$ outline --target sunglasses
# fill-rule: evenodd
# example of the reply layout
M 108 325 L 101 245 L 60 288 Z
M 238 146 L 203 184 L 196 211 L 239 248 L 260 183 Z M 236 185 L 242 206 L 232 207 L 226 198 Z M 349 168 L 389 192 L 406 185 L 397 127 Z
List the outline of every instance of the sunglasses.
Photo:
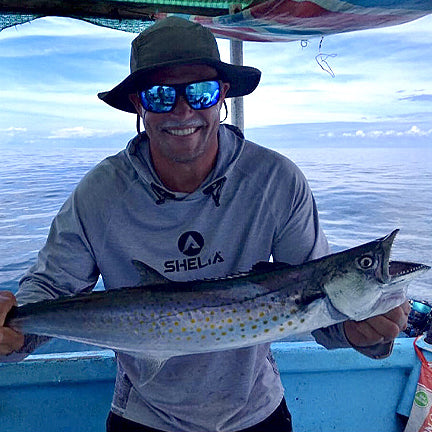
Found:
M 145 110 L 155 113 L 166 113 L 172 111 L 176 105 L 179 95 L 183 96 L 191 108 L 195 110 L 201 110 L 209 108 L 217 104 L 220 98 L 220 90 L 221 82 L 216 80 L 201 81 L 183 84 L 161 85 L 154 85 L 138 92 L 142 104 Z

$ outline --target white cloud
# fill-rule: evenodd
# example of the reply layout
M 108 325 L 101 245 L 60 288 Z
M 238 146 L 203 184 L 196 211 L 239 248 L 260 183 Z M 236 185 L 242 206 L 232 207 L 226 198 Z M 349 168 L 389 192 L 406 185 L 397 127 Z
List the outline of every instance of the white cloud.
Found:
M 13 136 L 18 135 L 18 134 L 27 132 L 27 128 L 21 127 L 15 127 L 11 126 L 11 127 L 4 128 L 0 128 L 0 133 L 3 133 L 10 137 Z
M 62 128 L 52 132 L 47 138 L 50 139 L 62 139 L 69 138 L 73 139 L 78 138 L 82 138 L 99 137 L 108 136 L 112 135 L 116 133 L 116 131 L 110 130 L 105 130 L 88 128 L 81 126 L 69 128 Z
M 377 130 L 367 131 L 359 130 L 352 132 L 344 132 L 339 135 L 343 137 L 362 138 L 370 138 L 393 137 L 405 137 L 414 136 L 421 137 L 432 136 L 432 129 L 423 130 L 417 126 L 413 125 L 408 129 L 400 131 L 394 130 Z M 329 133 L 325 134 L 320 134 L 320 136 L 324 137 L 330 137 L 335 135 L 329 135 L 333 133 Z

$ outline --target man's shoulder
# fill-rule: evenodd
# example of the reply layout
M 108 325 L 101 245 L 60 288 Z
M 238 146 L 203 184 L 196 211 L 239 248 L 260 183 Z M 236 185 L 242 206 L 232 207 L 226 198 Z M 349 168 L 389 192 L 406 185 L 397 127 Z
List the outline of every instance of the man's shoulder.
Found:
M 99 195 L 107 193 L 112 196 L 117 189 L 121 193 L 124 189 L 128 187 L 136 175 L 133 170 L 131 170 L 125 155 L 125 150 L 123 150 L 118 153 L 104 159 L 91 169 L 81 180 L 77 188 L 78 193 L 79 192 Z
M 286 177 L 299 176 L 304 177 L 297 165 L 288 157 L 275 150 L 268 148 L 249 140 L 245 140 L 244 150 L 240 159 L 241 167 L 245 170 L 263 174 L 271 174 L 271 173 Z

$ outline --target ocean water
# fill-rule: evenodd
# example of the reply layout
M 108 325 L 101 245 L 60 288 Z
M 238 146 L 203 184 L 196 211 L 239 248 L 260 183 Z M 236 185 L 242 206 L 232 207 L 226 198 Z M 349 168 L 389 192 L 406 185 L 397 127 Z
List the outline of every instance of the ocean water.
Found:
M 404 260 L 432 264 L 432 147 L 404 148 L 376 148 L 367 146 L 351 148 L 319 148 L 315 147 L 293 148 L 278 147 L 276 142 L 274 148 L 297 163 L 308 178 L 319 208 L 322 225 L 335 252 L 382 236 L 397 228 L 401 229 L 394 246 L 393 259 Z M 84 174 L 106 156 L 118 152 L 119 148 L 51 148 L 2 149 L 2 162 L 0 170 L 0 290 L 16 291 L 19 278 L 35 260 L 38 250 L 43 246 L 51 221 L 67 197 Z M 413 283 L 408 294 L 412 297 L 432 301 L 432 270 Z

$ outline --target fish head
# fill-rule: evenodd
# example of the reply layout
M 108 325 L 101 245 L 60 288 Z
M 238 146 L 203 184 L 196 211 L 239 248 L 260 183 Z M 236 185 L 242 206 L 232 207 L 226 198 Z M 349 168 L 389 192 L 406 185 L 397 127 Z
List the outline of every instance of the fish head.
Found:
M 390 234 L 382 238 L 334 255 L 329 257 L 329 261 L 326 265 L 330 275 L 324 284 L 324 288 L 332 305 L 339 311 L 351 319 L 358 321 L 385 313 L 401 304 L 405 301 L 408 282 L 428 270 L 429 266 L 414 263 L 390 261 L 390 255 L 393 242 L 399 230 L 395 230 Z

